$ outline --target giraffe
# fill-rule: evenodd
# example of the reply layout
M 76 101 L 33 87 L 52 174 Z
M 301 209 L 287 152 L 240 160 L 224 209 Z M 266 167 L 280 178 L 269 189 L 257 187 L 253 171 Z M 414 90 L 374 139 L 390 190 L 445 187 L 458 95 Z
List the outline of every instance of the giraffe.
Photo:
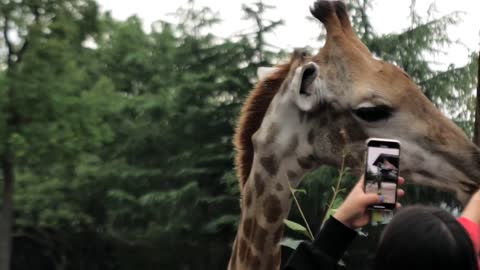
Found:
M 400 166 L 402 175 L 416 184 L 432 186 L 438 189 L 455 192 L 461 202 L 466 202 L 470 195 L 480 186 L 480 151 L 455 124 L 441 113 L 423 94 L 407 74 L 396 66 L 374 58 L 368 49 L 358 38 L 352 29 L 345 5 L 339 1 L 316 1 L 311 9 L 312 15 L 321 21 L 327 31 L 326 42 L 317 54 L 312 56 L 301 50 L 296 50 L 288 63 L 269 69 L 259 70 L 260 81 L 244 103 L 235 137 L 235 145 L 237 150 L 236 165 L 241 193 L 241 217 L 227 270 L 261 269 L 266 270 L 279 269 L 281 256 L 279 243 L 283 235 L 283 221 L 288 215 L 292 199 L 289 187 L 296 187 L 306 173 L 323 165 L 339 166 L 342 161 L 342 151 L 346 151 L 345 162 L 357 176 L 362 171 L 365 141 L 369 137 L 394 138 L 402 142 L 402 155 Z

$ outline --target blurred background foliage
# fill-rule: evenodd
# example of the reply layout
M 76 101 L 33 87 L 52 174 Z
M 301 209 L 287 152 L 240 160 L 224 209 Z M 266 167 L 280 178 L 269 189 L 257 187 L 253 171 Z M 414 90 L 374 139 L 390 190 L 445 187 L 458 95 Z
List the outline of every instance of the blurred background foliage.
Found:
M 13 239 L 11 269 L 225 269 L 239 217 L 239 192 L 233 165 L 234 150 L 231 142 L 241 104 L 256 81 L 257 67 L 284 62 L 289 52 L 279 50 L 268 44 L 264 34 L 273 32 L 284 21 L 265 17 L 265 11 L 274 8 L 259 2 L 243 6 L 244 17 L 257 25 L 252 32 L 225 39 L 209 33 L 210 27 L 219 22 L 219 17 L 209 7 L 196 7 L 193 1 L 178 10 L 174 22 L 156 21 L 148 33 L 137 16 L 119 22 L 108 13 L 101 13 L 94 0 L 70 0 L 18 1 L 0 0 L 0 25 L 3 35 L 0 39 L 0 147 L 2 171 L 2 224 L 0 240 Z M 420 85 L 427 97 L 472 136 L 477 62 L 478 55 L 472 52 L 470 64 L 460 67 L 451 65 L 445 70 L 434 69 L 429 57 L 452 43 L 446 33 L 446 27 L 457 22 L 461 14 L 424 18 L 416 12 L 412 0 L 411 27 L 400 34 L 378 35 L 368 19 L 368 10 L 374 5 L 367 0 L 349 1 L 354 25 L 361 38 L 375 55 L 399 65 Z M 301 185 L 308 192 L 298 198 L 311 226 L 315 231 L 321 222 L 337 175 L 336 169 L 324 167 L 307 176 Z M 426 188 L 408 187 L 408 194 L 403 203 L 432 202 L 453 208 L 458 206 L 453 196 Z M 356 244 L 347 255 L 346 264 L 361 266 L 362 258 L 373 250 L 377 227 L 363 243 Z M 290 219 L 300 221 L 298 212 L 293 208 Z M 345 187 L 350 188 L 355 179 L 351 177 L 345 181 Z M 0 253 L 8 252 L 9 246 L 0 245 Z M 0 270 L 7 270 L 8 266 L 0 265 Z M 6 228 L 10 219 L 13 229 Z

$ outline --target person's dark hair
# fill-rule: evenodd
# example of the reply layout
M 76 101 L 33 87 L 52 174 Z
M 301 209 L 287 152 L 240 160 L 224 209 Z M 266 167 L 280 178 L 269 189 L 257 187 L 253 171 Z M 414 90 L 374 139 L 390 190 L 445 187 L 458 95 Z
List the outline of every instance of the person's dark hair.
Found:
M 386 227 L 381 236 L 378 246 L 374 261 L 374 269 L 379 270 L 396 270 L 445 269 L 472 270 L 477 269 L 477 260 L 472 241 L 463 227 L 451 214 L 444 210 L 439 208 L 424 206 L 413 206 L 400 210 Z

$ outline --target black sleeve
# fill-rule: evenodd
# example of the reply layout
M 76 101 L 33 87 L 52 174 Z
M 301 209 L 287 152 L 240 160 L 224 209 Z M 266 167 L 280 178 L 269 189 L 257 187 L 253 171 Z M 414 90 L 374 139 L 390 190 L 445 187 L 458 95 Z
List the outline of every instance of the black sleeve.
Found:
M 338 262 L 351 242 L 357 234 L 357 232 L 351 229 L 332 217 L 331 216 L 316 236 L 313 243 L 305 241 L 301 243 L 288 260 L 285 266 L 284 270 L 324 270 L 337 269 Z

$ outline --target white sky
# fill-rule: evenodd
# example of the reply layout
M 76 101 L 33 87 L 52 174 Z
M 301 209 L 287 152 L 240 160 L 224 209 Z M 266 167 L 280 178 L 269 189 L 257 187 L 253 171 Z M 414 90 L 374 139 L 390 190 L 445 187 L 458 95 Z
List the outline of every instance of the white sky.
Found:
M 436 3 L 437 11 L 433 16 L 436 17 L 456 11 L 466 12 L 461 16 L 462 22 L 457 26 L 451 27 L 448 31 L 450 37 L 461 42 L 466 45 L 457 45 L 444 48 L 445 55 L 433 56 L 433 60 L 445 66 L 451 63 L 458 65 L 464 65 L 470 52 L 480 50 L 480 0 L 423 0 L 417 2 L 416 9 L 421 18 L 428 18 L 427 9 L 432 2 Z M 307 21 L 306 17 L 310 16 L 309 9 L 315 0 L 303 0 L 285 1 L 264 0 L 264 3 L 277 7 L 265 15 L 269 19 L 283 19 L 285 24 L 277 28 L 274 34 L 267 37 L 267 42 L 283 49 L 309 46 L 313 48 L 320 48 L 322 44 L 315 40 L 321 27 L 317 24 Z M 114 0 L 98 0 L 103 11 L 110 10 L 114 18 L 123 20 L 134 14 L 138 15 L 144 22 L 145 29 L 149 30 L 152 22 L 159 20 L 172 21 L 172 17 L 167 14 L 175 12 L 178 7 L 187 5 L 187 0 L 161 0 L 157 1 L 145 0 L 126 1 Z M 375 0 L 369 14 L 374 29 L 379 33 L 387 33 L 400 32 L 409 26 L 408 20 L 410 0 Z M 252 30 L 253 23 L 242 20 L 243 13 L 241 9 L 242 3 L 253 3 L 253 0 L 234 1 L 230 0 L 196 0 L 196 7 L 209 6 L 214 12 L 219 12 L 222 22 L 211 30 L 217 35 L 223 37 L 229 37 L 243 31 Z

